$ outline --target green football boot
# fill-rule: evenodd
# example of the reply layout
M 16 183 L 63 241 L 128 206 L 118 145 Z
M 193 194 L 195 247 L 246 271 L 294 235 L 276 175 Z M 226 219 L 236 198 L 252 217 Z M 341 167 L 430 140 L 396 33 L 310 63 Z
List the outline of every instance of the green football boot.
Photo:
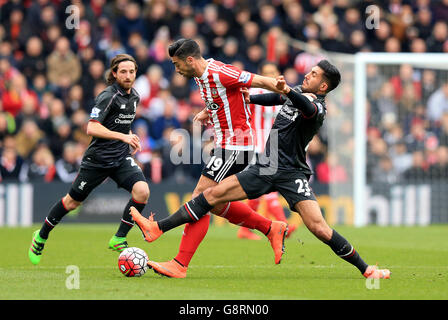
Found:
M 126 240 L 126 237 L 118 237 L 114 235 L 110 240 L 109 243 L 109 249 L 121 253 L 124 249 L 128 248 L 128 244 Z
M 40 230 L 36 230 L 33 234 L 33 237 L 31 245 L 28 251 L 29 258 L 32 264 L 37 265 L 40 261 L 42 253 L 46 240 L 41 238 L 39 235 Z

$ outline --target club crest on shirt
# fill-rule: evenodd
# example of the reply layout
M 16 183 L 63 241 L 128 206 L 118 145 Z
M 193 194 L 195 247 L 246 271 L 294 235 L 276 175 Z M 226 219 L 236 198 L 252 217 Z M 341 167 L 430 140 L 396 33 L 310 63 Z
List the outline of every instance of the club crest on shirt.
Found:
M 213 99 L 214 97 L 214 99 L 219 97 L 219 96 L 217 88 L 211 88 L 211 95 Z

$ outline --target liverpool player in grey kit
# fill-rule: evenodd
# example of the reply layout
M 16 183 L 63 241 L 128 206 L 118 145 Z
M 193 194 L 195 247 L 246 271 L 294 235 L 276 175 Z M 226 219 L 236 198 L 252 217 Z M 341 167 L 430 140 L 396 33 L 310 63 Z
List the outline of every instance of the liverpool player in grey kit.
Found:
M 340 257 L 358 268 L 363 275 L 368 278 L 390 278 L 390 271 L 386 269 L 379 269 L 375 266 L 367 265 L 350 243 L 327 224 L 323 217 L 315 197 L 309 186 L 308 182 L 312 172 L 306 162 L 306 149 L 313 136 L 317 133 L 322 125 L 326 115 L 325 97 L 327 93 L 337 87 L 340 81 L 340 74 L 336 67 L 326 60 L 322 60 L 306 75 L 301 86 L 290 88 L 282 77 L 278 78 L 277 89 L 281 90 L 286 97 L 273 93 L 252 96 L 248 97 L 249 102 L 262 105 L 276 105 L 283 104 L 271 130 L 264 152 L 255 163 L 243 171 L 225 179 L 215 186 L 207 189 L 196 198 L 188 202 L 170 217 L 157 221 L 144 218 L 136 208 L 131 208 L 131 213 L 134 219 L 144 234 L 147 241 L 154 241 L 163 233 L 181 224 L 189 222 L 199 218 L 205 214 L 215 205 L 226 202 L 247 199 L 253 199 L 274 191 L 279 191 L 287 201 L 292 211 L 298 212 L 307 228 L 319 239 L 326 244 Z
M 129 212 L 131 206 L 143 210 L 149 198 L 149 187 L 141 170 L 131 156 L 141 149 L 139 137 L 131 132 L 131 127 L 139 101 L 139 97 L 136 91 L 132 87 L 136 77 L 137 65 L 133 57 L 126 54 L 120 54 L 112 59 L 109 74 L 107 80 L 109 86 L 97 96 L 95 104 L 91 112 L 86 132 L 93 137 L 89 146 L 84 154 L 79 172 L 68 193 L 52 207 L 40 230 L 34 231 L 32 243 L 28 252 L 31 263 L 36 264 L 40 262 L 42 251 L 50 232 L 68 212 L 77 208 L 99 184 L 109 177 L 116 182 L 118 186 L 130 192 L 132 196 L 124 210 L 120 225 L 116 233 L 109 241 L 109 248 L 119 253 L 127 247 L 126 235 L 134 224 Z

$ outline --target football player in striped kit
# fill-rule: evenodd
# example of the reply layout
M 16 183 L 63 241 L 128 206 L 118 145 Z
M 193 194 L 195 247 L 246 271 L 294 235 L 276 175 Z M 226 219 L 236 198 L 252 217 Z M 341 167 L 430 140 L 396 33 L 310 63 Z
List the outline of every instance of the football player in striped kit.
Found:
M 194 79 L 199 88 L 201 96 L 207 106 L 195 116 L 194 120 L 204 123 L 211 120 L 214 130 L 214 147 L 210 159 L 204 168 L 201 176 L 193 193 L 193 198 L 208 188 L 216 185 L 225 178 L 241 171 L 247 167 L 253 157 L 254 135 L 250 120 L 250 110 L 240 89 L 247 87 L 256 87 L 278 92 L 276 79 L 242 71 L 235 67 L 213 59 L 205 59 L 201 54 L 199 46 L 193 39 L 179 39 L 169 46 L 169 54 L 177 72 L 185 77 Z M 283 252 L 283 242 L 287 232 L 287 223 L 280 221 L 272 221 L 258 214 L 243 202 L 233 202 L 219 205 L 209 211 L 224 218 L 234 224 L 258 230 L 267 236 L 273 248 L 276 264 L 280 263 Z M 185 278 L 190 261 L 207 232 L 211 215 L 207 214 L 193 222 L 186 224 L 182 237 L 178 254 L 175 258 L 167 262 L 160 263 L 151 261 L 147 264 L 157 272 L 169 277 Z

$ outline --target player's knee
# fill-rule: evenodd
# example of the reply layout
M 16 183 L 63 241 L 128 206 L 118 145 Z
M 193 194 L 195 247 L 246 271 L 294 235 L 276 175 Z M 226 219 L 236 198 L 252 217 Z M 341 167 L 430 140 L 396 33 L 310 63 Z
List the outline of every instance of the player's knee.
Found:
M 67 195 L 62 199 L 63 206 L 64 205 L 65 210 L 71 211 L 79 207 L 81 203 L 81 202 L 74 200 L 71 196 Z
M 222 190 L 222 188 L 220 188 L 217 186 L 206 189 L 203 193 L 205 198 L 206 198 L 210 205 L 214 205 L 219 204 L 225 194 Z
M 140 181 L 136 183 L 135 183 L 132 189 L 132 195 L 133 199 L 139 202 L 143 202 L 146 203 L 149 198 L 150 194 L 150 190 L 148 185 L 146 182 Z
M 316 237 L 322 241 L 327 242 L 331 239 L 331 230 L 326 223 L 317 222 L 317 223 L 312 224 L 309 229 Z

